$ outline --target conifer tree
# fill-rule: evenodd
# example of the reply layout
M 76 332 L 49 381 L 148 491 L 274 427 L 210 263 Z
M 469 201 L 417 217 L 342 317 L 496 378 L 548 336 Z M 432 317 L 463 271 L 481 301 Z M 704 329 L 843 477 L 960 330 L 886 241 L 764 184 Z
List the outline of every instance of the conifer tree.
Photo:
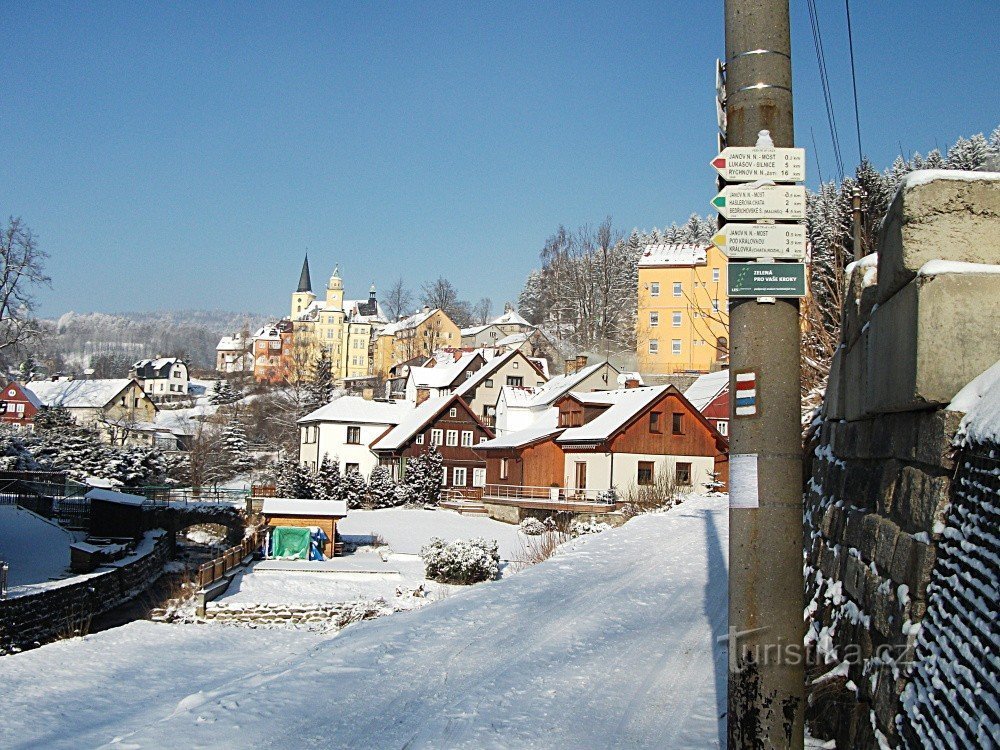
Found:
M 404 483 L 407 487 L 409 501 L 426 504 L 437 504 L 440 499 L 443 477 L 443 458 L 433 445 L 429 451 L 410 460 L 407 465 Z
M 356 469 L 350 469 L 345 472 L 343 479 L 343 498 L 347 503 L 348 509 L 357 509 L 362 507 L 366 504 L 367 498 L 367 484 L 362 474 Z
M 331 500 L 339 500 L 343 499 L 344 488 L 340 470 L 339 460 L 335 457 L 332 461 L 327 453 L 325 454 L 316 472 L 312 477 L 312 494 L 316 499 Z
M 397 484 L 393 481 L 389 470 L 382 466 L 375 466 L 369 476 L 368 485 L 369 502 L 373 508 L 381 508 L 392 507 L 405 501 L 405 492 L 402 497 L 396 492 Z
M 306 388 L 306 411 L 313 411 L 333 401 L 334 383 L 332 364 L 329 351 L 322 346 L 313 365 L 311 379 Z
M 232 418 L 223 429 L 222 442 L 222 448 L 233 471 L 237 473 L 248 471 L 254 464 L 254 460 L 250 453 L 245 428 L 239 418 Z

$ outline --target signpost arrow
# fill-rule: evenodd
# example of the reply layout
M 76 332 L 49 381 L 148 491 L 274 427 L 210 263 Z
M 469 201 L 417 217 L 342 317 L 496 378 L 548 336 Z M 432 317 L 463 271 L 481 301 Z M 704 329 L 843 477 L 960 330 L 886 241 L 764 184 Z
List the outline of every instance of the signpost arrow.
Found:
M 790 220 L 805 219 L 806 215 L 806 192 L 804 186 L 772 185 L 757 187 L 728 185 L 710 202 L 726 220 L 785 219 Z
M 733 263 L 728 265 L 728 292 L 730 298 L 749 297 L 805 297 L 805 263 Z
M 780 182 L 797 182 L 805 179 L 805 149 L 799 148 L 727 147 L 710 163 L 727 182 L 753 181 L 765 179 Z
M 731 259 L 774 258 L 799 261 L 805 258 L 807 239 L 806 226 L 799 224 L 760 224 L 726 223 L 712 238 L 712 243 Z

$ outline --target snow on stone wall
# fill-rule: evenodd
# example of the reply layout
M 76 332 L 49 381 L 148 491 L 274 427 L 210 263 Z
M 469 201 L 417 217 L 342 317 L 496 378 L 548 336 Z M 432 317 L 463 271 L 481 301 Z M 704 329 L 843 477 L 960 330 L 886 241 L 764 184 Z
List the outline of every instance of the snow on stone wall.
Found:
M 1000 591 L 1000 447 L 995 443 L 980 443 L 965 449 L 953 483 L 953 504 L 938 547 L 938 558 L 928 588 L 927 611 L 918 635 L 913 671 L 902 695 L 903 712 L 899 721 L 900 732 L 907 746 L 979 748 L 993 747 L 1000 734 L 1000 630 L 995 623 L 995 609 Z

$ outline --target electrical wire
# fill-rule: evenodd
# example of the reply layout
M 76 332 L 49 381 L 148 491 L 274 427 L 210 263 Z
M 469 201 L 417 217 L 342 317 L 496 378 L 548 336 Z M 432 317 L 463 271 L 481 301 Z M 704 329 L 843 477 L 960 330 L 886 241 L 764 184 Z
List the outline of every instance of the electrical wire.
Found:
M 813 127 L 810 124 L 810 132 L 815 161 L 819 178 L 819 181 L 822 186 L 823 183 L 823 177 L 821 165 Z
M 843 162 L 831 93 L 830 94 L 829 79 L 826 64 L 821 32 L 819 24 L 818 14 L 816 10 L 815 0 L 807 0 L 807 4 L 816 53 L 829 128 L 832 142 L 836 168 L 840 181 L 843 181 L 844 175 Z
M 859 110 L 856 77 L 851 17 L 850 6 L 850 0 L 845 0 L 851 71 L 856 126 L 858 149 L 859 163 L 863 160 L 860 125 L 859 118 Z

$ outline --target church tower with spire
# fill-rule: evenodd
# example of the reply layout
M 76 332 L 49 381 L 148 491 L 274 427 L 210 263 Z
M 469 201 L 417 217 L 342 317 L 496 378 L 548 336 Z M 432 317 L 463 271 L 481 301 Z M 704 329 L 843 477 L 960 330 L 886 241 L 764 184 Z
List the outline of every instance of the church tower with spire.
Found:
M 308 255 L 306 253 L 301 271 L 297 290 L 292 294 L 290 318 L 294 321 L 298 318 L 299 314 L 309 307 L 315 299 L 315 295 L 312 291 Z

